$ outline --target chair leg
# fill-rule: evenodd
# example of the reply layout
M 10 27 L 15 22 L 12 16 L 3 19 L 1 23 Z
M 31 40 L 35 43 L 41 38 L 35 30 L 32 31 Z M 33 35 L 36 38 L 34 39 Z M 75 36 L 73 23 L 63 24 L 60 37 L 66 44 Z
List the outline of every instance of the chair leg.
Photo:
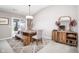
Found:
M 38 45 L 38 40 L 36 40 L 36 44 Z
M 41 43 L 43 43 L 42 39 L 41 38 Z

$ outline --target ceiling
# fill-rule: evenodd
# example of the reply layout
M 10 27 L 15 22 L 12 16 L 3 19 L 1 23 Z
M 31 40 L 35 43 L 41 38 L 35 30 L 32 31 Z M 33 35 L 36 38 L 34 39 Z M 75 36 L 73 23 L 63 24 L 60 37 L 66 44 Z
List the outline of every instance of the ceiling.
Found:
M 3 12 L 7 12 L 11 13 L 18 14 L 23 16 L 28 15 L 29 10 L 28 12 L 29 8 L 28 5 L 0 5 L 0 11 Z M 49 6 L 47 5 L 31 5 L 30 10 L 31 15 L 33 15 L 37 13 L 41 10 L 42 10 L 47 7 Z

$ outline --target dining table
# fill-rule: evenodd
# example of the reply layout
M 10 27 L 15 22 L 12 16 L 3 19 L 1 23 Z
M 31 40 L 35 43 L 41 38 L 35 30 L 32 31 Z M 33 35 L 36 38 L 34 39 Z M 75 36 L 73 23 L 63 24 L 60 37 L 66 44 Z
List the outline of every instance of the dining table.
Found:
M 23 38 L 23 44 L 26 45 L 30 44 L 32 41 L 32 36 L 36 35 L 38 33 L 36 31 L 32 30 L 27 30 L 25 31 L 21 31 L 23 32 L 23 36 L 24 40 Z

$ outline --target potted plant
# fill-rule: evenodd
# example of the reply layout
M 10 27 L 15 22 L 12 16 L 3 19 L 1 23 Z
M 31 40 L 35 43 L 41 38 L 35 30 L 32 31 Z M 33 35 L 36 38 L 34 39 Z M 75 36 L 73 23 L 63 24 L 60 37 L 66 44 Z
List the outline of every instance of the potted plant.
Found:
M 60 27 L 59 29 L 60 23 L 60 21 L 56 21 L 55 25 L 56 24 L 58 28 L 59 31 Z
M 70 24 L 70 31 L 73 31 L 75 26 L 77 25 L 77 23 L 75 19 L 73 20 L 71 20 L 69 26 Z M 72 28 L 73 28 L 73 29 L 72 30 Z

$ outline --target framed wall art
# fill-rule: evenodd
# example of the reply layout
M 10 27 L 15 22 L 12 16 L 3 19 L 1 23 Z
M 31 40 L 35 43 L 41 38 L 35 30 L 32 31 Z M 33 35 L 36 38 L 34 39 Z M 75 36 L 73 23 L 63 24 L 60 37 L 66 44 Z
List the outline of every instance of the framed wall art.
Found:
M 9 19 L 8 18 L 4 18 L 0 17 L 0 25 L 8 25 L 9 23 Z

